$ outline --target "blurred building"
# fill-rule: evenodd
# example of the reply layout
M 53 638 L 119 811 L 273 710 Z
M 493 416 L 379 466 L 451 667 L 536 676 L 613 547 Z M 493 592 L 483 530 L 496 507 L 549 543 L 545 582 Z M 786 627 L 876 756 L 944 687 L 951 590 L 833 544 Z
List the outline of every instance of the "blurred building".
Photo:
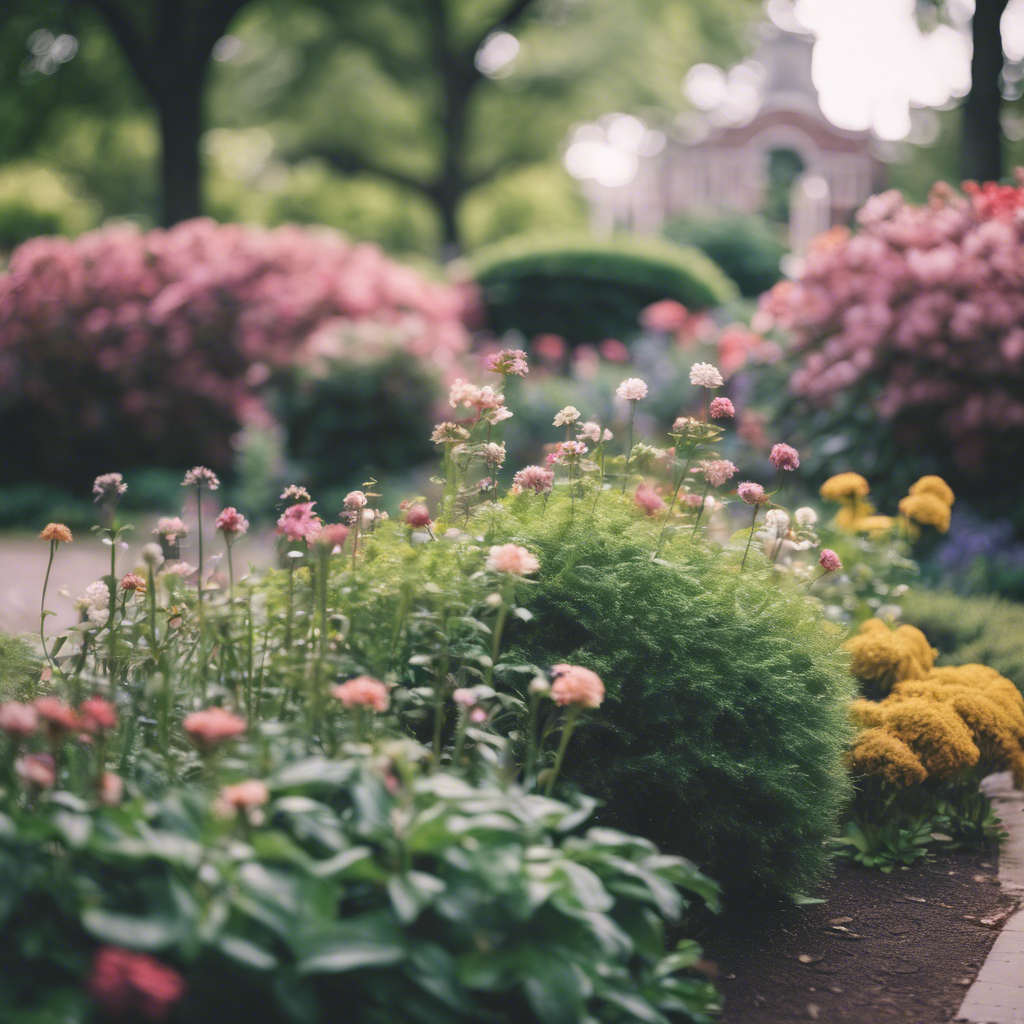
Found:
M 755 59 L 760 80 L 759 99 L 743 116 L 724 119 L 711 114 L 694 117 L 688 125 L 687 140 L 670 139 L 657 155 L 642 158 L 631 182 L 617 189 L 588 188 L 598 227 L 654 231 L 675 215 L 728 211 L 766 214 L 774 220 L 789 223 L 793 252 L 802 252 L 809 237 L 833 225 L 847 222 L 858 207 L 884 184 L 884 165 L 872 155 L 871 133 L 842 130 L 830 123 L 821 111 L 810 69 L 815 36 L 768 25 Z

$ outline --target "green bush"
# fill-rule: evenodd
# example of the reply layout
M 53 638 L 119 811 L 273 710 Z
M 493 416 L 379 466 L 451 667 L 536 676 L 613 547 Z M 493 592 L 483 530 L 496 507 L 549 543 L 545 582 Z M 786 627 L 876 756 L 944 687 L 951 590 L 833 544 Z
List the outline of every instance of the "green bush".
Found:
M 99 218 L 99 206 L 94 200 L 83 195 L 72 179 L 46 165 L 27 161 L 9 164 L 0 169 L 0 251 L 11 248 L 36 235 L 53 234 L 76 235 L 97 225 Z
M 333 760 L 316 757 L 288 764 L 269 779 L 270 800 L 256 816 L 218 813 L 201 789 L 170 789 L 157 799 L 133 798 L 113 809 L 65 792 L 27 804 L 6 803 L 0 819 L 0 922 L 6 945 L 0 968 L 0 1017 L 8 1024 L 101 1021 L 85 991 L 93 957 L 102 946 L 145 952 L 185 977 L 185 994 L 167 1020 L 180 1023 L 234 1019 L 273 1024 L 315 1024 L 342 1016 L 355 1024 L 495 1024 L 652 1021 L 705 1023 L 717 1000 L 712 985 L 691 971 L 701 951 L 688 940 L 666 956 L 662 921 L 678 917 L 692 896 L 715 905 L 718 888 L 683 859 L 661 856 L 650 843 L 606 829 L 579 830 L 592 804 L 574 805 L 422 770 L 412 746 L 385 758 L 362 755 Z
M 788 250 L 781 240 L 779 230 L 763 217 L 754 215 L 722 214 L 713 217 L 681 216 L 664 225 L 663 233 L 671 242 L 699 249 L 711 259 L 735 282 L 744 297 L 756 297 L 773 286 L 783 276 L 779 263 Z
M 0 701 L 19 695 L 25 688 L 27 683 L 34 678 L 38 678 L 40 667 L 27 642 L 19 637 L 10 636 L 0 633 Z
M 940 653 L 938 665 L 985 664 L 1010 679 L 1024 692 L 1024 606 L 998 597 L 974 596 L 914 589 L 903 599 L 903 620 L 921 629 Z
M 382 539 L 366 552 L 376 594 L 360 593 L 351 631 L 373 639 L 369 646 L 384 650 L 403 581 L 420 608 L 429 586 L 451 596 L 458 578 L 478 593 L 464 597 L 465 608 L 480 598 L 482 553 L 473 536 L 486 533 L 482 546 L 514 541 L 538 553 L 541 566 L 536 582 L 521 583 L 515 597 L 533 616 L 509 626 L 505 665 L 575 663 L 599 672 L 608 690 L 608 699 L 575 733 L 565 773 L 583 791 L 605 801 L 602 822 L 647 837 L 666 850 L 687 856 L 722 883 L 726 897 L 794 895 L 808 891 L 827 871 L 826 841 L 836 834 L 839 814 L 851 791 L 841 755 L 852 732 L 845 714 L 854 683 L 845 671 L 841 632 L 800 596 L 783 596 L 763 559 L 752 556 L 738 579 L 737 558 L 719 549 L 678 539 L 653 561 L 657 527 L 627 500 L 577 501 L 574 512 L 568 497 L 524 495 L 507 501 L 505 513 L 485 513 L 470 523 L 463 543 L 430 545 L 417 553 Z M 409 614 L 419 629 L 437 629 L 438 609 L 432 615 Z M 504 687 L 517 689 L 530 677 L 499 670 Z M 451 607 L 447 618 L 457 624 L 467 612 Z
M 681 247 L 662 239 L 620 236 L 605 240 L 576 235 L 552 236 L 523 235 L 480 249 L 470 257 L 471 269 L 483 292 L 489 327 L 498 334 L 514 329 L 529 337 L 543 333 L 557 333 L 573 344 L 598 342 L 609 337 L 627 340 L 638 332 L 638 315 L 645 306 L 668 297 L 696 310 L 721 304 L 735 296 L 735 287 L 714 263 L 695 249 Z

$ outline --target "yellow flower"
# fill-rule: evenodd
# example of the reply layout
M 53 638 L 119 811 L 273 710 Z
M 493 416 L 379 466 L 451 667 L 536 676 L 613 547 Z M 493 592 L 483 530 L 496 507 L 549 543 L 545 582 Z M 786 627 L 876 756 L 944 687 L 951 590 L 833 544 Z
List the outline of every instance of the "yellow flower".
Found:
M 831 477 L 822 484 L 819 492 L 822 498 L 829 501 L 837 502 L 847 498 L 864 498 L 870 493 L 870 486 L 864 477 L 856 473 L 846 472 Z
M 857 698 L 851 704 L 849 710 L 851 721 L 856 725 L 862 728 L 869 728 L 881 726 L 884 722 L 885 715 L 884 710 L 879 702 L 872 701 L 862 698 Z
M 882 515 L 868 515 L 856 522 L 853 527 L 856 532 L 876 534 L 888 531 L 892 529 L 894 522 L 893 517 Z
M 967 726 L 950 705 L 930 701 L 923 698 L 912 698 L 889 705 L 885 713 L 885 730 L 903 740 L 916 754 L 931 777 L 948 778 L 978 763 L 980 752 Z
M 860 734 L 848 758 L 850 768 L 854 773 L 878 778 L 895 786 L 907 786 L 923 782 L 927 777 L 927 772 L 921 761 L 909 746 L 896 736 L 880 728 L 869 728 Z
M 905 497 L 899 502 L 899 511 L 907 519 L 920 524 L 932 526 L 941 533 L 946 533 L 949 528 L 951 516 L 950 507 L 934 494 L 926 492 L 912 494 Z
M 954 493 L 947 483 L 940 477 L 935 475 L 929 475 L 921 478 L 910 487 L 908 495 L 930 494 L 938 498 L 950 508 L 956 502 Z
M 893 632 L 881 620 L 873 619 L 865 621 L 857 635 L 846 642 L 845 646 L 852 656 L 850 671 L 855 677 L 884 691 L 890 690 L 895 684 L 904 680 L 922 678 L 932 668 L 936 654 L 921 631 L 912 626 L 902 625 Z
M 44 540 L 54 541 L 66 543 L 72 542 L 73 538 L 71 530 L 65 525 L 58 523 L 50 523 L 40 532 L 39 537 Z

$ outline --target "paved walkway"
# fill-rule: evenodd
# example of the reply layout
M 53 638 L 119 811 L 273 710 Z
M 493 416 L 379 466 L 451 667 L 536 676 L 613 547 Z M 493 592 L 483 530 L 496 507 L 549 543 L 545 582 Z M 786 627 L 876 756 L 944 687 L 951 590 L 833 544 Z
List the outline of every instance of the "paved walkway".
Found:
M 0 632 L 38 634 L 40 601 L 48 554 L 48 544 L 31 536 L 0 536 Z M 46 635 L 55 635 L 79 620 L 74 608 L 74 601 L 84 594 L 86 587 L 110 571 L 109 549 L 87 531 L 81 531 L 73 543 L 60 545 L 52 568 L 46 602 L 47 608 L 57 614 L 46 619 Z M 262 567 L 268 563 L 273 552 L 271 536 L 247 537 L 239 541 L 234 550 L 236 578 L 246 572 L 249 560 Z M 128 534 L 130 542 L 127 548 L 118 553 L 117 570 L 121 575 L 140 566 L 139 550 L 143 544 L 154 539 L 149 532 L 151 523 Z M 223 554 L 223 539 L 204 529 L 204 557 L 209 572 L 211 556 Z M 198 554 L 192 537 L 182 549 L 182 559 L 196 565 Z
M 956 1020 L 978 1024 L 1024 1024 L 1024 909 L 1019 909 L 1007 920 L 961 1007 Z M 1024 794 L 1013 789 L 1010 773 L 1000 773 L 985 780 L 983 786 L 993 802 L 993 808 L 1002 819 L 1009 838 L 999 852 L 999 879 L 1004 889 L 1024 894 Z

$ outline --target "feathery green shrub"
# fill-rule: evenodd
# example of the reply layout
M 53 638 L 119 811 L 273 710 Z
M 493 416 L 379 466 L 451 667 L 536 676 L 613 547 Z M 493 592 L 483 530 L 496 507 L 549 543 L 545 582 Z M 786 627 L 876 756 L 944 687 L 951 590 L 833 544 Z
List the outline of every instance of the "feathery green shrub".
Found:
M 990 596 L 974 596 L 914 589 L 903 599 L 903 620 L 921 629 L 940 653 L 938 665 L 985 664 L 1009 679 L 1024 693 L 1024 606 L 998 597 Z
M 23 638 L 0 633 L 0 701 L 20 695 L 31 678 L 38 678 L 40 667 L 27 642 Z
M 726 897 L 795 895 L 807 891 L 827 871 L 826 841 L 834 835 L 850 786 L 841 756 L 851 732 L 846 712 L 854 685 L 845 671 L 841 634 L 800 594 L 784 595 L 761 558 L 752 555 L 739 576 L 737 555 L 678 539 L 652 562 L 658 527 L 625 498 L 618 502 L 606 495 L 595 513 L 592 503 L 556 495 L 547 501 L 529 494 L 507 500 L 504 511 L 483 513 L 469 523 L 463 543 L 397 548 L 384 534 L 366 554 L 375 594 L 360 594 L 358 633 L 389 628 L 395 619 L 384 603 L 397 600 L 402 578 L 420 606 L 425 583 L 448 595 L 457 576 L 470 588 L 488 545 L 513 541 L 536 551 L 541 563 L 536 580 L 519 583 L 515 601 L 534 614 L 528 623 L 515 618 L 507 628 L 506 665 L 575 663 L 600 673 L 609 693 L 600 710 L 586 717 L 574 737 L 564 773 L 583 791 L 607 802 L 601 814 L 604 823 L 648 837 L 667 851 L 685 854 L 722 883 Z M 497 667 L 505 687 L 521 688 L 530 678 Z M 410 615 L 410 628 L 435 628 L 438 610 L 430 617 Z
M 680 246 L 663 239 L 617 236 L 607 240 L 576 236 L 517 236 L 481 249 L 470 258 L 474 276 L 482 290 L 489 327 L 498 334 L 515 329 L 528 337 L 542 333 L 556 333 L 572 344 L 595 343 L 610 337 L 628 340 L 638 332 L 638 315 L 645 306 L 668 297 L 696 310 L 719 305 L 736 296 L 736 288 L 720 269 L 698 249 Z

